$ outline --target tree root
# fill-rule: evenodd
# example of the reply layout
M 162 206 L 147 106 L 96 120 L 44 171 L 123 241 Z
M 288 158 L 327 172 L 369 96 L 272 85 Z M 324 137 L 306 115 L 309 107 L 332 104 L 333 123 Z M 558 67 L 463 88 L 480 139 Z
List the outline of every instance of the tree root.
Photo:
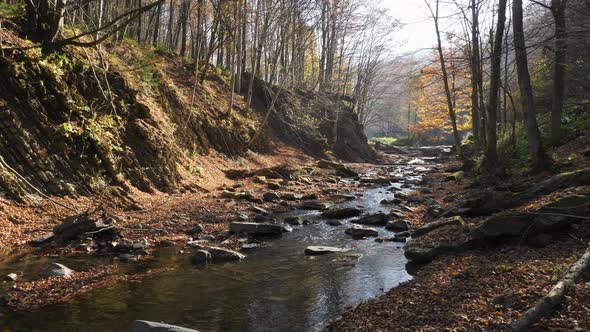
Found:
M 562 280 L 557 283 L 546 296 L 542 298 L 522 316 L 511 324 L 510 331 L 525 331 L 541 317 L 551 314 L 562 301 L 567 293 L 575 289 L 575 284 L 580 277 L 583 271 L 590 266 L 590 244 L 582 257 L 573 264 Z

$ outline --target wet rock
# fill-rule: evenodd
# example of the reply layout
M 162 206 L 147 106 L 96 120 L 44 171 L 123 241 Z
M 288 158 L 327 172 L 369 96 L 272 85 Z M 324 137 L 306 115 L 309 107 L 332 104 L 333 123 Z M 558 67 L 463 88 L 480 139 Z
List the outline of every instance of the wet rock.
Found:
M 349 208 L 345 208 L 333 209 L 322 212 L 322 217 L 334 219 L 341 219 L 353 217 L 357 216 L 363 213 L 362 209 L 352 207 L 354 208 L 347 207 Z
M 287 225 L 298 226 L 303 225 L 303 221 L 301 217 L 288 217 L 284 219 L 284 223 L 289 224 Z
M 361 178 L 360 181 L 361 183 L 376 184 L 391 184 L 392 180 L 393 179 L 380 177 L 378 178 Z
M 283 232 L 291 232 L 293 231 L 293 227 L 292 227 L 289 225 L 284 225 L 282 226 Z
M 309 246 L 304 250 L 305 255 L 311 256 L 338 253 L 346 252 L 347 250 L 343 248 L 324 246 Z
M 273 192 L 267 192 L 263 194 L 263 199 L 266 201 L 271 202 L 275 202 L 279 200 L 280 200 L 280 196 L 277 193 Z
M 386 224 L 389 218 L 385 213 L 377 213 L 379 214 L 375 214 L 366 216 L 351 220 L 352 223 L 367 225 L 382 226 Z
M 215 236 L 208 234 L 209 235 L 204 235 L 203 237 L 199 238 L 204 241 L 213 241 L 215 240 Z
M 339 226 L 343 225 L 340 221 L 336 220 L 327 220 L 326 223 L 327 225 L 332 226 Z
M 203 249 L 208 241 L 202 240 L 190 240 L 192 241 L 188 241 L 187 244 L 189 247 L 199 249 Z
M 58 276 L 60 277 L 71 278 L 71 275 L 74 271 L 64 265 L 63 265 L 59 263 L 52 263 L 43 269 L 42 274 L 46 276 Z
M 223 248 L 217 247 L 206 247 L 205 250 L 209 252 L 211 255 L 213 263 L 225 262 L 232 261 L 238 261 L 244 259 L 246 256 L 238 252 Z
M 390 242 L 405 243 L 407 238 L 396 235 L 397 236 L 390 237 L 388 238 L 384 238 L 384 241 Z
M 14 281 L 18 280 L 19 277 L 22 276 L 22 272 L 18 272 L 20 273 L 11 273 L 5 276 L 5 280 L 14 282 Z
M 356 196 L 351 194 L 336 194 L 335 197 L 340 198 L 347 200 L 352 200 L 356 199 Z
M 249 219 L 248 215 L 241 213 L 238 215 L 238 219 L 241 221 L 247 221 Z
M 239 222 L 230 223 L 229 229 L 231 233 L 237 233 L 235 234 L 243 233 L 255 236 L 280 236 L 283 231 L 283 227 L 280 225 L 260 223 Z
M 135 250 L 141 250 L 145 249 L 146 245 L 145 243 L 141 242 L 136 242 L 138 243 L 133 243 L 132 245 L 132 249 Z
M 210 252 L 206 250 L 197 250 L 191 257 L 191 262 L 196 265 L 205 264 L 209 264 L 212 260 L 212 256 Z
M 404 231 L 402 232 L 396 233 L 396 235 L 394 236 L 406 238 L 411 236 L 411 232 L 409 231 Z
M 204 231 L 204 226 L 200 224 L 199 224 L 195 226 L 191 227 L 187 233 L 191 235 L 193 235 L 201 233 Z
M 345 233 L 351 236 L 356 239 L 360 238 L 371 237 L 377 237 L 378 235 L 378 231 L 374 229 L 370 228 L 367 228 L 355 226 L 350 228 L 346 229 Z
M 257 206 L 252 206 L 250 209 L 254 212 L 265 215 L 267 215 L 269 212 L 266 210 Z
M 411 225 L 408 221 L 402 220 L 396 220 L 394 221 L 389 221 L 385 226 L 386 229 L 390 231 L 399 232 L 406 231 L 410 229 Z
M 244 250 L 250 250 L 255 249 L 261 247 L 258 244 L 254 243 L 245 243 L 241 245 L 241 249 Z
M 403 201 L 401 199 L 397 198 L 392 198 L 394 199 L 383 199 L 380 203 L 380 204 L 385 205 L 397 205 L 402 203 Z
M 405 243 L 407 238 L 405 237 L 399 236 L 397 235 L 393 237 L 392 242 L 394 242 Z
M 167 324 L 141 320 L 136 320 L 133 324 L 133 332 L 199 332 L 196 330 Z
M 329 206 L 328 204 L 317 200 L 308 200 L 310 201 L 305 201 L 301 206 L 300 208 L 304 210 L 324 210 L 328 208 Z
M 160 246 L 163 247 L 172 247 L 176 245 L 177 244 L 173 241 L 167 240 L 163 240 L 161 241 L 160 242 Z
M 136 256 L 132 254 L 128 253 L 123 253 L 118 256 L 121 261 L 128 261 L 135 260 L 136 258 Z
M 31 244 L 34 246 L 38 246 L 42 244 L 46 243 L 54 239 L 54 234 L 53 232 L 49 232 L 39 237 L 32 240 L 31 239 Z

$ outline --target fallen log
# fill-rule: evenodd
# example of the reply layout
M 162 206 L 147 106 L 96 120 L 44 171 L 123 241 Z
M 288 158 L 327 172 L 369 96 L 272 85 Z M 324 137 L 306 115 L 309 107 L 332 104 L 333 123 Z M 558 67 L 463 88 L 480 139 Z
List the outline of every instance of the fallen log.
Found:
M 522 316 L 511 324 L 511 331 L 527 331 L 531 325 L 538 321 L 541 317 L 546 316 L 551 314 L 559 304 L 561 304 L 567 293 L 575 290 L 575 285 L 582 274 L 590 265 L 590 244 L 583 256 L 573 264 L 562 280 L 557 283 L 546 296 L 542 298 Z

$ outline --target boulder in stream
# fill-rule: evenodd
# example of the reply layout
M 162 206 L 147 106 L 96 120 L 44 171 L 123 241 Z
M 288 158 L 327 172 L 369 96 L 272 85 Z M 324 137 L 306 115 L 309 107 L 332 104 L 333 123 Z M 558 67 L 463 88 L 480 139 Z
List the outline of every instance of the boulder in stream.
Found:
M 332 226 L 341 226 L 342 224 L 343 223 L 337 220 L 327 220 L 326 223 L 327 225 Z
M 283 227 L 280 225 L 265 223 L 241 222 L 234 222 L 230 224 L 230 232 L 238 234 L 243 233 L 255 236 L 280 236 L 283 232 Z
M 407 231 L 409 230 L 411 225 L 408 221 L 402 220 L 396 220 L 394 221 L 389 221 L 385 226 L 386 229 L 390 231 L 399 232 Z
M 75 272 L 66 266 L 59 263 L 52 263 L 43 269 L 42 274 L 46 276 L 56 276 L 60 277 L 71 278 L 71 273 Z
M 300 217 L 287 217 L 284 219 L 284 223 L 290 225 L 295 226 L 299 226 L 304 224 L 303 219 Z
M 213 263 L 216 263 L 232 261 L 239 261 L 245 258 L 246 256 L 238 252 L 223 248 L 217 247 L 206 247 L 203 249 L 210 253 L 211 257 Z
M 380 204 L 385 205 L 398 205 L 402 203 L 403 201 L 401 199 L 397 198 L 392 198 L 394 199 L 382 199 L 384 200 L 380 201 Z
M 348 251 L 347 249 L 335 247 L 325 246 L 309 246 L 304 250 L 305 255 L 311 256 L 329 254 L 336 253 L 340 253 Z
M 301 209 L 306 210 L 326 210 L 329 206 L 328 204 L 317 200 L 308 200 L 303 203 L 300 207 Z
M 161 323 L 142 320 L 136 320 L 133 324 L 133 332 L 198 332 L 198 330 L 191 329 L 178 326 Z
M 193 254 L 191 258 L 191 262 L 196 265 L 205 264 L 209 264 L 212 260 L 212 256 L 209 251 L 203 250 L 198 250 Z
M 365 225 L 384 226 L 387 222 L 389 218 L 388 217 L 385 213 L 378 213 L 376 214 L 370 215 L 351 220 L 352 223 L 360 224 Z
M 363 210 L 353 207 L 345 207 L 347 208 L 332 209 L 322 212 L 322 217 L 333 219 L 343 219 L 357 216 L 363 213 Z
M 355 226 L 347 229 L 346 229 L 345 233 L 351 236 L 356 239 L 364 238 L 369 237 L 376 237 L 379 235 L 377 230 L 371 228 L 367 228 L 356 226 Z

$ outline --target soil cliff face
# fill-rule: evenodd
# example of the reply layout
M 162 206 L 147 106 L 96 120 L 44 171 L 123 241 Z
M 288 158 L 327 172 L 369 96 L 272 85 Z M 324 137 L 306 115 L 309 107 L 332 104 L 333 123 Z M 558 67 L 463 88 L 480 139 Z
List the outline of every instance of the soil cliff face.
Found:
M 275 87 L 271 87 L 256 78 L 254 85 L 253 105 L 263 119 L 268 116 L 267 120 L 272 135 L 287 143 L 301 148 L 308 153 L 321 157 L 327 157 L 331 155 L 339 159 L 351 162 L 365 162 L 375 160 L 374 150 L 369 146 L 363 127 L 358 120 L 357 115 L 353 112 L 349 101 L 334 95 L 296 89 L 292 91 Z
M 329 155 L 331 149 L 337 157 L 353 161 L 367 160 L 373 157 L 359 123 L 345 105 L 313 93 L 284 91 L 277 100 L 277 106 L 262 134 L 256 134 L 264 124 L 264 116 L 269 106 L 264 103 L 265 94 L 273 90 L 257 83 L 255 91 L 257 109 L 248 108 L 242 96 L 236 96 L 234 106 L 230 109 L 231 92 L 228 78 L 215 70 L 210 71 L 205 84 L 194 86 L 194 64 L 176 56 L 140 46 L 130 41 L 114 45 L 105 45 L 100 53 L 95 50 L 73 48 L 45 56 L 35 49 L 11 50 L 0 57 L 0 186 L 0 194 L 15 199 L 22 199 L 34 186 L 51 195 L 88 195 L 110 187 L 124 194 L 131 186 L 146 192 L 188 189 L 198 182 L 199 171 L 203 167 L 198 158 L 215 153 L 232 158 L 244 155 L 249 150 L 270 152 L 274 135 L 287 143 L 318 155 Z M 9 30 L 1 30 L 3 40 L 14 46 L 25 46 L 29 43 Z M 340 107 L 338 125 L 338 140 L 333 141 L 334 107 Z M 359 144 L 363 147 L 359 150 L 350 148 Z

